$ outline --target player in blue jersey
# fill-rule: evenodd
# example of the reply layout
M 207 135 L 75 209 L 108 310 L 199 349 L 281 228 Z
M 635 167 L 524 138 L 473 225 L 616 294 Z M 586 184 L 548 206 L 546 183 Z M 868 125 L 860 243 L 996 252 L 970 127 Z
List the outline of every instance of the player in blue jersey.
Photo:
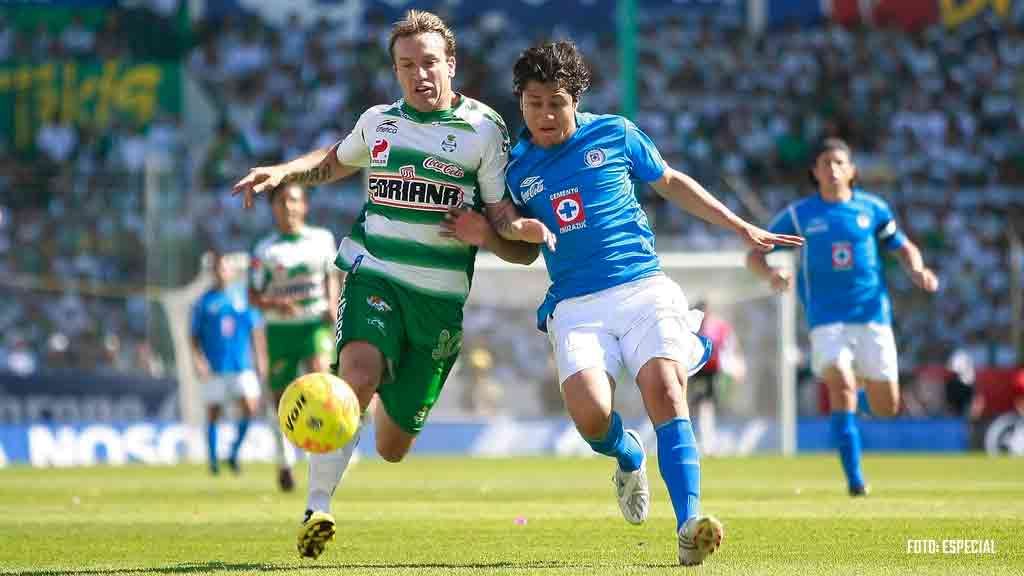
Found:
M 241 417 L 227 462 L 233 471 L 239 473 L 239 452 L 251 419 L 259 404 L 260 392 L 260 380 L 266 373 L 266 352 L 264 336 L 259 313 L 248 305 L 243 292 L 230 289 L 233 273 L 222 254 L 216 253 L 213 258 L 214 286 L 203 294 L 192 307 L 191 338 L 194 367 L 203 387 L 203 396 L 208 406 L 208 431 L 207 435 L 210 471 L 216 475 L 219 471 L 217 452 L 217 424 L 225 402 L 231 398 L 238 398 Z M 254 353 L 259 376 L 254 370 Z
M 827 385 L 832 413 L 832 431 L 852 496 L 867 495 L 867 487 L 860 466 L 861 441 L 855 418 L 858 384 L 866 390 L 872 413 L 884 417 L 894 416 L 899 410 L 897 353 L 891 323 L 891 304 L 886 288 L 880 247 L 895 253 L 915 285 L 929 292 L 937 291 L 938 281 L 933 271 L 924 265 L 920 251 L 899 229 L 887 202 L 854 186 L 857 171 L 847 143 L 833 137 L 823 141 L 815 155 L 810 177 L 818 188 L 818 194 L 793 203 L 776 216 L 769 229 L 780 234 L 801 234 L 807 241 L 801 253 L 797 289 L 809 323 L 813 370 Z M 793 278 L 787 271 L 769 266 L 762 252 L 750 252 L 747 266 L 779 291 L 789 289 Z
M 538 327 L 548 333 L 553 346 L 564 402 L 579 432 L 595 451 L 618 460 L 614 477 L 620 507 L 626 520 L 637 525 L 647 518 L 650 500 L 643 445 L 635 431 L 625 430 L 612 405 L 614 379 L 624 368 L 636 381 L 657 434 L 659 469 L 669 491 L 677 521 L 678 559 L 684 565 L 698 565 L 720 545 L 723 533 L 720 521 L 699 513 L 699 456 L 686 402 L 686 381 L 710 356 L 710 343 L 695 334 L 700 325 L 700 314 L 691 312 L 682 290 L 662 272 L 654 247 L 654 236 L 634 193 L 633 178 L 649 182 L 658 193 L 685 210 L 738 233 L 751 246 L 765 251 L 776 245 L 800 245 L 798 237 L 770 233 L 741 220 L 692 179 L 666 165 L 651 140 L 630 121 L 620 116 L 577 113 L 580 98 L 589 86 L 589 70 L 573 43 L 565 41 L 536 46 L 524 52 L 514 67 L 514 83 L 526 126 L 506 168 L 506 183 L 512 197 L 487 207 L 489 219 L 502 237 L 540 243 L 552 284 L 538 312 Z M 490 232 L 484 218 L 460 209 L 449 214 L 446 231 L 470 243 L 482 244 Z

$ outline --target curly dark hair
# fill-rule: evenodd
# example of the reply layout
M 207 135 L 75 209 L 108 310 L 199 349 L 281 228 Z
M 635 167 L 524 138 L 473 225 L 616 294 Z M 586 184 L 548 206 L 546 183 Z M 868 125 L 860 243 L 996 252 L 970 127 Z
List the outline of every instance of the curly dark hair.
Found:
M 514 66 L 514 94 L 520 98 L 528 82 L 535 81 L 543 84 L 554 82 L 569 93 L 573 100 L 578 102 L 581 96 L 590 86 L 591 76 L 589 68 L 573 42 L 564 40 L 534 46 L 523 52 Z

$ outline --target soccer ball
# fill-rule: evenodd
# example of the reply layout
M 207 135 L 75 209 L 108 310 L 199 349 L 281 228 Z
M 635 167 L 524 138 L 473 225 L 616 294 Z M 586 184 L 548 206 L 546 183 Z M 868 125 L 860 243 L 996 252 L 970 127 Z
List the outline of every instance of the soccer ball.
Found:
M 351 387 L 342 379 L 327 373 L 314 372 L 301 376 L 290 383 L 283 394 L 278 407 L 278 415 L 281 432 L 295 445 L 309 452 L 324 453 L 339 449 L 352 439 L 360 423 L 360 408 L 358 399 Z

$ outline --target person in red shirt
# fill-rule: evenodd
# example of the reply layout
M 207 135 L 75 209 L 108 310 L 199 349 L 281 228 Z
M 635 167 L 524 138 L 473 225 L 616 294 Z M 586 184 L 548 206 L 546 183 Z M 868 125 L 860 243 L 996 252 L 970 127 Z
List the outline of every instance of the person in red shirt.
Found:
M 712 455 L 718 451 L 716 444 L 716 422 L 717 403 L 724 384 L 729 381 L 737 382 L 742 381 L 745 375 L 746 367 L 741 348 L 732 325 L 728 320 L 716 314 L 708 300 L 697 301 L 695 308 L 704 312 L 704 317 L 699 332 L 712 340 L 713 346 L 711 357 L 701 370 L 692 378 L 689 390 L 689 403 L 696 414 L 698 440 L 703 454 Z

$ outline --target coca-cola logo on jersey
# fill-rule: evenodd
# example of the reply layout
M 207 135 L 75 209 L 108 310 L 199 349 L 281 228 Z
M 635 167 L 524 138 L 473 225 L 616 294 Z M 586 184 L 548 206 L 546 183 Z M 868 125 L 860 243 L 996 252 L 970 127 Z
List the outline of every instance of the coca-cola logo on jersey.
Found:
M 465 173 L 463 169 L 455 164 L 449 163 L 432 156 L 429 156 L 423 162 L 423 168 L 430 170 L 455 178 L 460 178 L 464 177 Z

